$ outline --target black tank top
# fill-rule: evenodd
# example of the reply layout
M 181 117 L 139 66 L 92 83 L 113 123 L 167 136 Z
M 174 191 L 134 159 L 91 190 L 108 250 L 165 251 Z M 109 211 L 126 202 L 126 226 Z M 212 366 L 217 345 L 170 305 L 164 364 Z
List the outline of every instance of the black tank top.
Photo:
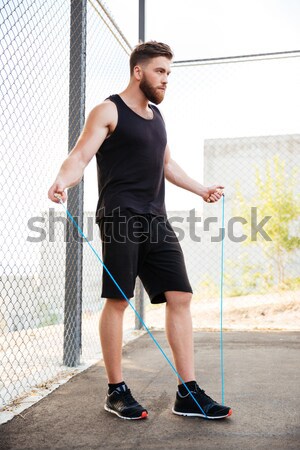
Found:
M 149 120 L 143 118 L 126 105 L 119 95 L 112 95 L 108 99 L 115 103 L 118 113 L 118 120 L 115 130 L 103 143 L 96 154 L 97 164 L 99 198 L 97 206 L 96 217 L 97 223 L 104 215 L 109 215 L 115 210 L 129 210 L 135 213 L 148 213 L 166 216 L 165 204 L 164 167 L 164 156 L 167 139 L 164 121 L 158 108 L 153 105 L 149 105 L 153 113 L 153 119 Z

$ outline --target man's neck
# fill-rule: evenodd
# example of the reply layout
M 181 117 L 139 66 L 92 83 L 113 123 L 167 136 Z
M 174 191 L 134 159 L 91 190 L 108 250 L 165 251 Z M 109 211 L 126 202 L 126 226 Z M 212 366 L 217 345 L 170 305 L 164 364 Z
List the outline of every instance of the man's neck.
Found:
M 149 111 L 149 101 L 138 87 L 129 84 L 127 88 L 119 94 L 120 96 L 129 107 L 135 110 L 144 111 L 146 112 Z

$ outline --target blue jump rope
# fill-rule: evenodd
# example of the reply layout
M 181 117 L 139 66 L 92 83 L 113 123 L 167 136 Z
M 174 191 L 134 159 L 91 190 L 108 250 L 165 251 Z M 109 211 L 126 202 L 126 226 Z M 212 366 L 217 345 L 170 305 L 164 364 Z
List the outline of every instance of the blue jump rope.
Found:
M 65 206 L 58 194 L 55 194 L 55 196 L 63 207 L 67 215 L 76 227 L 81 235 L 87 243 L 110 277 L 117 287 L 124 298 L 128 303 L 143 326 L 170 366 L 173 371 L 184 386 L 200 410 L 206 419 L 208 417 L 193 394 L 187 386 L 169 358 L 149 329 L 138 312 L 128 298 L 113 276 L 100 257 L 98 253 L 88 240 L 81 228 L 77 223 L 72 215 Z M 222 332 L 223 324 L 223 286 L 224 264 L 224 194 L 222 197 L 222 239 L 221 262 L 221 271 L 220 294 L 220 347 L 221 369 L 221 378 L 222 400 L 222 404 L 224 404 L 224 369 L 223 346 L 223 330 Z

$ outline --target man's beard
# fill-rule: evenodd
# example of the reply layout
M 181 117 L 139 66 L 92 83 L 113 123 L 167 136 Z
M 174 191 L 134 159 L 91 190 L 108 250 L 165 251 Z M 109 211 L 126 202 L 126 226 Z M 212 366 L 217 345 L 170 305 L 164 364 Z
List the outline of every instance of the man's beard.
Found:
M 163 90 L 159 90 L 151 85 L 150 84 L 144 75 L 141 81 L 139 86 L 141 90 L 149 101 L 157 105 L 161 103 L 164 98 L 164 92 Z

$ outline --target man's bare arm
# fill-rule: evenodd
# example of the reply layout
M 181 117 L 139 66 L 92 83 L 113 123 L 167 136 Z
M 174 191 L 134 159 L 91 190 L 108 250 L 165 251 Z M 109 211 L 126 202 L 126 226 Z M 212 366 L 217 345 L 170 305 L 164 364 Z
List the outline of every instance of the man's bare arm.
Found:
M 206 187 L 201 184 L 187 175 L 186 173 L 171 157 L 169 146 L 167 144 L 165 153 L 164 170 L 166 179 L 173 184 L 196 194 L 202 197 L 204 201 L 209 202 L 213 202 L 217 201 L 221 198 L 222 194 L 223 186 L 217 185 Z
M 54 202 L 59 202 L 53 194 L 59 194 L 64 202 L 67 198 L 66 189 L 74 186 L 80 182 L 83 176 L 84 170 L 106 138 L 112 132 L 117 120 L 117 113 L 114 104 L 110 102 L 104 102 L 93 109 L 90 113 L 87 119 L 83 130 L 75 146 L 63 163 L 53 184 L 48 191 L 48 198 Z

